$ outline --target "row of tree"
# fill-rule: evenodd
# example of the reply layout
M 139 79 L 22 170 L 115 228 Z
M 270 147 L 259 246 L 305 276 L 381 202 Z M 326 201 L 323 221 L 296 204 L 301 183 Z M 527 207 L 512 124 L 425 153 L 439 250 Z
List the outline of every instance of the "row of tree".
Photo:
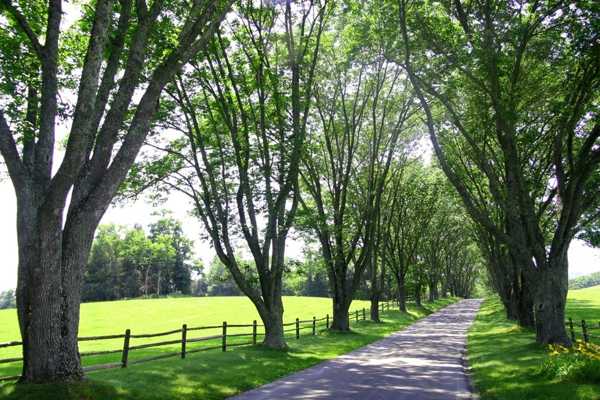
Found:
M 595 272 L 590 274 L 582 276 L 577 277 L 569 280 L 569 289 L 581 289 L 590 287 L 600 285 L 600 272 Z
M 130 229 L 114 225 L 101 225 L 96 235 L 85 271 L 82 293 L 82 301 L 92 301 L 111 300 L 151 295 L 160 296 L 174 293 L 191 294 L 192 271 L 198 267 L 191 262 L 192 241 L 184 236 L 180 223 L 171 218 L 163 218 L 149 225 L 149 234 L 140 225 Z
M 23 381 L 39 382 L 82 377 L 77 338 L 82 277 L 96 227 L 119 188 L 126 194 L 152 188 L 158 196 L 176 190 L 186 194 L 218 257 L 241 292 L 254 303 L 265 327 L 265 346 L 285 349 L 282 322 L 286 239 L 294 230 L 317 239 L 333 303 L 333 329 L 347 330 L 350 303 L 364 289 L 372 301 L 371 319 L 378 320 L 377 305 L 392 275 L 401 304 L 408 286 L 418 299 L 425 286 L 431 298 L 448 293 L 469 294 L 480 251 L 492 280 L 510 315 L 524 325 L 535 324 L 538 342 L 570 344 L 563 325 L 567 286 L 567 250 L 572 237 L 598 218 L 600 165 L 598 109 L 600 59 L 597 14 L 591 3 L 464 1 L 419 2 L 411 0 L 264 2 L 249 1 L 165 1 L 99 0 L 82 9 L 82 18 L 68 29 L 61 29 L 62 0 L 0 2 L 3 17 L 0 68 L 0 150 L 17 193 L 19 260 L 17 303 L 23 346 Z M 454 191 L 440 182 L 435 168 L 420 174 L 414 164 L 420 134 L 428 134 L 438 163 Z M 56 128 L 63 119 L 71 123 L 61 164 L 53 167 L 57 143 Z M 248 250 L 250 264 L 236 256 L 239 246 Z M 143 280 L 146 293 L 154 280 Z M 137 157 L 144 143 L 148 151 Z

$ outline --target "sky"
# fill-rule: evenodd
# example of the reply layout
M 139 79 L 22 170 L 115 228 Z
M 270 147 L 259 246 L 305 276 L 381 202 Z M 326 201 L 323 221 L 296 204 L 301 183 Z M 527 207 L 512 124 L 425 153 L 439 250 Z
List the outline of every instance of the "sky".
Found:
M 100 223 L 113 223 L 132 226 L 137 223 L 145 226 L 159 218 L 152 215 L 155 211 L 166 209 L 171 210 L 173 217 L 182 221 L 184 231 L 188 237 L 194 240 L 194 245 L 195 256 L 202 259 L 205 265 L 209 265 L 215 254 L 209 244 L 199 239 L 202 230 L 200 222 L 188 214 L 189 206 L 186 199 L 181 194 L 173 194 L 166 203 L 158 207 L 154 207 L 142 200 L 123 206 L 111 206 Z M 12 185 L 5 174 L 0 182 L 0 291 L 16 287 L 17 267 L 18 259 L 16 229 L 16 199 Z M 574 240 L 569 250 L 569 277 L 571 278 L 600 270 L 600 249 L 590 248 L 583 241 Z M 303 243 L 300 241 L 288 240 L 286 255 L 293 258 L 300 258 L 302 254 Z

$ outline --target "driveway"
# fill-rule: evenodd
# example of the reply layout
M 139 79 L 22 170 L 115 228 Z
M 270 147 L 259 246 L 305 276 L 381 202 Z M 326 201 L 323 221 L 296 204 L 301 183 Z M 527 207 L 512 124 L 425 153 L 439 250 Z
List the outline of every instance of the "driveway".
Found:
M 314 366 L 231 398 L 231 400 L 328 399 L 347 400 L 351 399 L 372 400 L 435 400 L 468 399 L 473 398 L 470 383 L 465 364 L 466 342 L 467 332 L 481 304 L 481 300 L 462 300 L 422 319 L 403 330 L 395 333 L 381 340 L 347 354 Z

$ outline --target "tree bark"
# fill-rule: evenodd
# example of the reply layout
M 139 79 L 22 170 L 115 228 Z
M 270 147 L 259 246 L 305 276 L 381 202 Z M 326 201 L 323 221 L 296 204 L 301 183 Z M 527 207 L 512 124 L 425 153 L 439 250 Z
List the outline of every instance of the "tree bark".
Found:
M 421 285 L 419 284 L 417 285 L 415 285 L 415 302 L 416 306 L 421 307 L 422 305 L 421 294 L 422 296 L 421 289 Z
M 350 303 L 345 298 L 341 299 L 334 297 L 333 302 L 333 320 L 330 329 L 334 331 L 341 331 L 346 332 L 350 331 L 349 313 L 349 309 Z
M 549 261 L 549 268 L 538 270 L 533 306 L 535 317 L 535 326 L 537 342 L 543 344 L 560 344 L 568 346 L 572 344 L 566 332 L 565 319 L 565 309 L 568 286 L 568 262 L 565 256 Z
M 21 381 L 37 383 L 80 380 L 83 376 L 79 355 L 77 338 L 78 334 L 80 294 L 82 273 L 99 219 L 92 214 L 86 216 L 80 212 L 75 212 L 70 215 L 63 230 L 63 209 L 52 209 L 42 206 L 36 210 L 28 200 L 19 195 L 18 219 L 19 251 L 19 276 L 17 286 L 18 318 L 23 344 L 23 365 Z
M 398 300 L 399 310 L 402 312 L 407 312 L 406 303 L 406 289 L 404 281 L 402 283 L 398 285 Z
M 516 318 L 520 327 L 534 328 L 533 297 L 532 295 L 534 288 L 527 275 L 527 274 L 521 271 L 520 274 L 520 279 L 515 280 L 511 302 L 511 306 L 516 308 Z
M 43 216 L 38 216 L 36 211 L 19 207 L 20 214 L 19 221 L 19 277 L 17 285 L 17 310 L 23 345 L 23 364 L 21 382 L 43 383 L 53 381 L 66 381 L 79 380 L 83 375 L 78 352 L 77 339 L 79 316 L 79 287 L 75 286 L 80 280 L 80 269 L 72 265 L 63 264 L 61 255 L 62 213 L 55 216 L 52 211 Z M 23 228 L 23 223 L 31 225 Z
M 284 350 L 288 348 L 284 338 L 283 319 L 283 305 L 281 301 L 281 296 L 275 302 L 268 307 L 265 307 L 264 311 L 260 313 L 265 329 L 265 336 L 262 344 L 273 349 Z
M 370 317 L 371 321 L 377 322 L 381 322 L 380 319 L 379 312 L 379 308 L 380 294 L 378 293 L 373 293 L 370 300 Z

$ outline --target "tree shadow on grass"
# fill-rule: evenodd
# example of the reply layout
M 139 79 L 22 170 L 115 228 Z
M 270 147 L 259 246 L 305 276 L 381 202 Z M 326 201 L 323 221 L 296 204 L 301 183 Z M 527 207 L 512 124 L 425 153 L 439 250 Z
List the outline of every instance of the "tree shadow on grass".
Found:
M 483 399 L 505 400 L 564 399 L 600 399 L 600 385 L 578 384 L 545 379 L 539 375 L 539 368 L 547 357 L 548 352 L 546 347 L 535 342 L 535 334 L 533 330 L 520 328 L 515 324 L 506 320 L 504 312 L 499 302 L 489 302 L 480 312 L 469 336 L 469 364 L 474 372 L 475 383 Z
M 110 384 L 88 380 L 75 383 L 53 384 L 28 384 L 26 385 L 13 383 L 0 386 L 0 398 L 8 400 L 21 400 L 62 399 L 92 400 L 119 399 L 119 394 L 116 389 Z

